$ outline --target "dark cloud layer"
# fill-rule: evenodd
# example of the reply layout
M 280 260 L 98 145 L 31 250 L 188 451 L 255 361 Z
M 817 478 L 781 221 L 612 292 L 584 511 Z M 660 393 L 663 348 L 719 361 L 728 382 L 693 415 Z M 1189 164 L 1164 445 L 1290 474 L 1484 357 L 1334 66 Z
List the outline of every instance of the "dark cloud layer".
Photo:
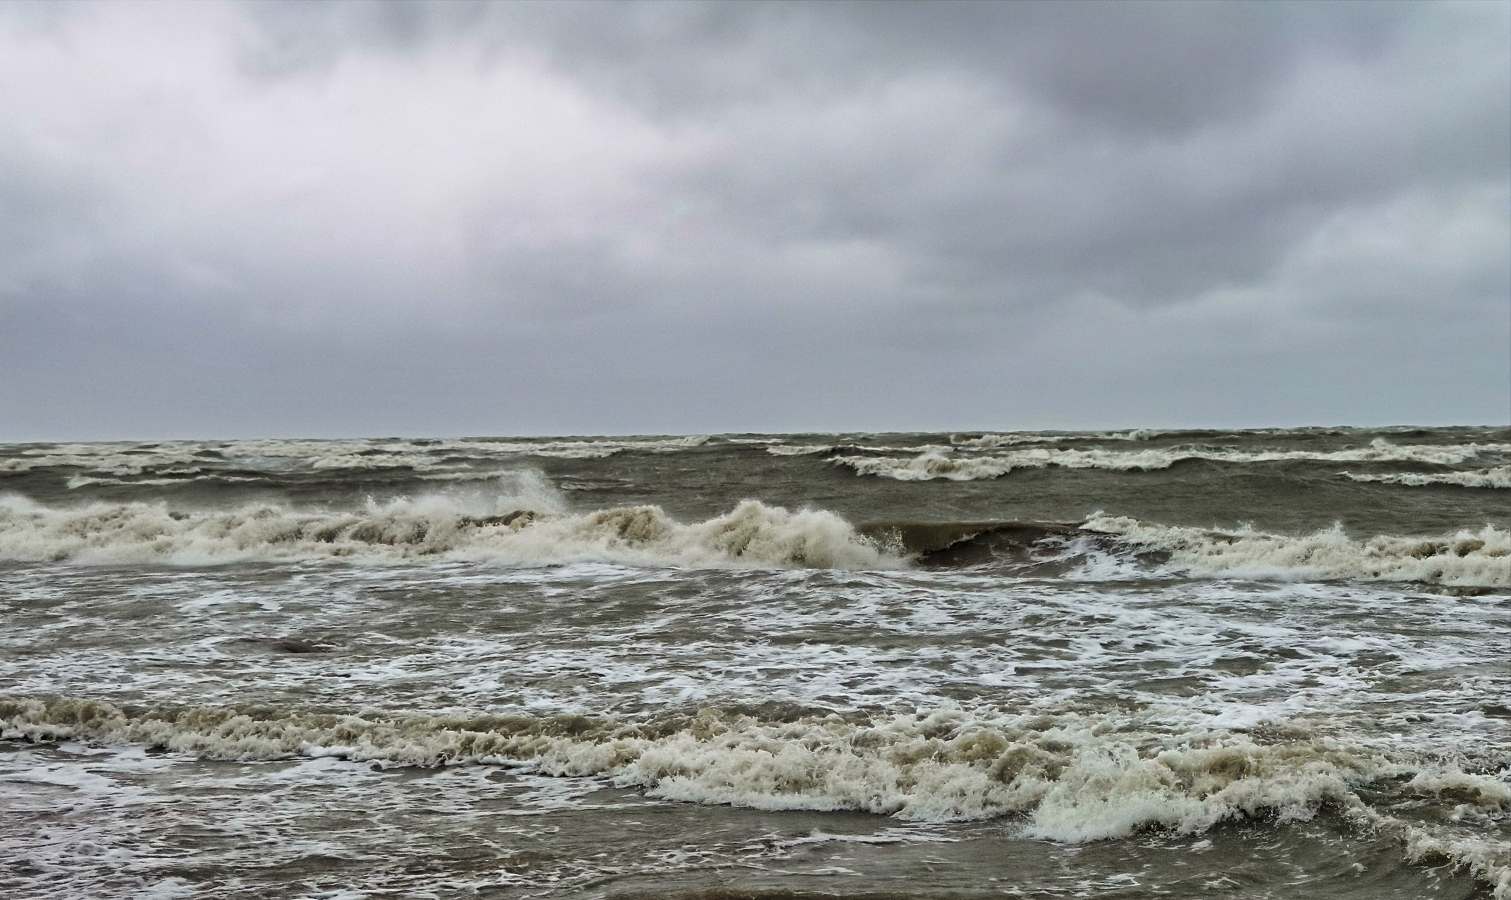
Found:
M 0 16 L 0 230 L 0 439 L 237 434 L 500 433 L 1507 421 L 1511 402 L 1511 8 L 1503 4 L 1086 3 L 159 4 L 8 5 Z

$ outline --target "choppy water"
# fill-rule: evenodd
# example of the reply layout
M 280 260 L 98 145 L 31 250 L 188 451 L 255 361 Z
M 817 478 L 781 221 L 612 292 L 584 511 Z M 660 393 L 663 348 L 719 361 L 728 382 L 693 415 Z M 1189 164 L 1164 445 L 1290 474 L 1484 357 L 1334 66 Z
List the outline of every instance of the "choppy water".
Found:
M 1511 430 L 1467 428 L 1160 433 L 206 442 L 3 446 L 0 465 L 0 895 L 46 897 L 1225 897 L 1324 898 L 1511 897 Z

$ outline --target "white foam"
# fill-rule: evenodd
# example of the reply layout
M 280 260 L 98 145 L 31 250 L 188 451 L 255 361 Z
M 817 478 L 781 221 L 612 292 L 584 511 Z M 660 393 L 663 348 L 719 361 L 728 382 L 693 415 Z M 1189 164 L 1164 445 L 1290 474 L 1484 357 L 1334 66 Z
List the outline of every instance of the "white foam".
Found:
M 534 489 L 490 499 L 434 496 L 368 503 L 353 510 L 307 511 L 271 504 L 253 504 L 222 511 L 178 512 L 160 503 L 97 503 L 68 508 L 49 508 L 16 496 L 0 498 L 0 558 L 94 563 L 157 562 L 193 564 L 241 561 L 337 558 L 382 561 L 431 558 L 476 559 L 530 564 L 596 560 L 634 565 L 796 567 L 871 569 L 899 567 L 903 561 L 876 548 L 839 517 L 824 511 L 792 511 L 747 500 L 728 514 L 700 522 L 682 524 L 654 506 L 623 507 L 578 514 L 564 512 L 560 500 L 541 483 Z
M 133 714 L 106 703 L 64 699 L 0 698 L 0 735 L 47 741 L 71 739 L 142 744 L 225 759 L 338 758 L 403 765 L 502 764 L 545 775 L 606 777 L 666 799 L 770 809 L 859 810 L 927 824 L 1022 815 L 1024 836 L 1074 843 L 1122 837 L 1152 827 L 1199 835 L 1219 822 L 1255 818 L 1307 820 L 1326 803 L 1353 811 L 1376 828 L 1406 828 L 1364 803 L 1359 788 L 1429 798 L 1448 792 L 1450 801 L 1470 788 L 1483 808 L 1502 810 L 1511 799 L 1503 779 L 1455 770 L 1439 760 L 1305 737 L 1265 744 L 1239 732 L 1170 730 L 1131 714 L 969 712 L 952 706 L 859 719 L 820 715 L 778 723 L 712 712 L 659 722 L 474 715 L 248 716 L 229 709 L 181 709 Z M 1495 847 L 1481 846 L 1477 874 L 1494 884 L 1505 875 Z M 1403 840 L 1427 841 L 1420 832 L 1402 832 Z
M 1511 489 L 1511 466 L 1499 466 L 1480 470 L 1443 473 L 1397 473 L 1373 474 L 1348 472 L 1342 473 L 1354 481 L 1398 484 L 1412 486 L 1423 486 L 1436 484 L 1455 485 L 1473 488 L 1488 488 Z
M 1511 534 L 1488 524 L 1478 531 L 1467 531 L 1436 538 L 1381 535 L 1365 539 L 1350 538 L 1340 526 L 1297 537 L 1251 530 L 1215 531 L 1147 523 L 1131 518 L 1097 514 L 1081 525 L 1087 531 L 1115 535 L 1128 544 L 1169 553 L 1173 564 L 1194 574 L 1271 578 L 1424 582 L 1465 586 L 1511 587 Z
M 39 468 L 68 467 L 88 469 L 98 474 L 120 476 L 140 475 L 146 470 L 172 466 L 190 468 L 206 463 L 199 453 L 210 445 L 188 443 L 164 445 L 154 444 L 82 443 L 52 445 L 30 448 L 15 456 L 0 459 L 0 472 L 22 472 Z
M 835 456 L 831 461 L 854 469 L 857 473 L 906 481 L 944 479 L 961 481 L 997 478 L 1016 469 L 1053 467 L 1101 469 L 1119 471 L 1147 471 L 1164 469 L 1184 460 L 1204 460 L 1235 464 L 1265 463 L 1283 461 L 1350 462 L 1413 462 L 1453 466 L 1481 455 L 1511 453 L 1511 444 L 1396 445 L 1377 437 L 1368 447 L 1331 451 L 1271 450 L 1254 451 L 1191 446 L 1130 451 L 1077 449 L 1028 448 L 990 456 L 957 456 L 942 448 L 930 448 L 914 457 Z

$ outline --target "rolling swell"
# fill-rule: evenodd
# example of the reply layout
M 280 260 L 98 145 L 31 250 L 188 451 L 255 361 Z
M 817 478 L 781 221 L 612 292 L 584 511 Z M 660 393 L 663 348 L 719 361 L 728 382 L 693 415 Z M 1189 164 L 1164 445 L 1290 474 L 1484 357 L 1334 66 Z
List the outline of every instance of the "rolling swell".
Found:
M 860 524 L 855 530 L 880 546 L 888 548 L 926 568 L 947 568 L 980 565 L 996 562 L 1030 563 L 1035 561 L 1035 551 L 1052 539 L 1062 539 L 1079 534 L 1078 526 L 1071 524 L 1020 522 L 942 523 L 920 522 L 877 522 Z
M 67 740 L 145 745 L 212 758 L 242 760 L 329 757 L 404 766 L 495 764 L 551 776 L 604 776 L 662 799 L 778 810 L 857 810 L 914 821 L 945 822 L 1012 817 L 1020 820 L 1022 836 L 1073 843 L 1119 838 L 1150 828 L 1197 835 L 1226 820 L 1299 821 L 1331 808 L 1358 825 L 1401 840 L 1410 856 L 1445 857 L 1472 872 L 1501 898 L 1511 889 L 1511 848 L 1457 831 L 1449 810 L 1496 813 L 1511 806 L 1511 786 L 1493 774 L 1506 759 L 1451 760 L 1312 736 L 1302 727 L 1268 741 L 1242 732 L 1164 727 L 1138 714 L 1077 712 L 975 713 L 952 706 L 870 716 L 804 715 L 771 719 L 711 709 L 640 719 L 584 716 L 478 715 L 406 713 L 324 714 L 228 708 L 135 708 L 76 698 L 0 696 L 0 738 L 50 742 Z M 1410 824 L 1391 815 L 1397 805 L 1435 812 L 1436 826 Z

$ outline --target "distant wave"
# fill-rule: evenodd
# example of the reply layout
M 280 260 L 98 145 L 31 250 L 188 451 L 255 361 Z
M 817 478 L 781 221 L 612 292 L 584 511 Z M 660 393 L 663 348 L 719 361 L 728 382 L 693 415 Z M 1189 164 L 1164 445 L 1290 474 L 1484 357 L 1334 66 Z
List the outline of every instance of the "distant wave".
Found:
M 990 433 L 972 437 L 957 435 L 951 436 L 951 445 L 965 449 L 993 449 L 1024 444 L 1049 443 L 1058 443 L 1070 441 L 1144 441 L 1159 436 L 1164 432 L 1148 429 L 1135 429 L 1119 432 L 1011 433 Z
M 602 458 L 626 452 L 669 453 L 703 446 L 710 438 L 701 435 L 684 437 L 569 440 L 263 440 L 137 444 L 112 443 L 39 445 L 0 460 L 0 472 L 19 472 L 55 468 L 81 468 L 96 476 L 190 474 L 212 464 L 259 470 L 366 470 L 403 468 L 426 471 L 451 468 L 470 459 L 517 456 L 583 459 Z
M 1511 488 L 1511 466 L 1500 466 L 1476 471 L 1441 473 L 1407 473 L 1365 474 L 1348 472 L 1342 473 L 1354 481 L 1398 484 L 1412 486 L 1424 486 L 1437 484 L 1452 485 L 1474 488 Z
M 1328 806 L 1355 824 L 1395 837 L 1416 857 L 1448 856 L 1491 886 L 1505 885 L 1511 876 L 1494 843 L 1455 841 L 1381 813 L 1362 793 L 1368 788 L 1375 802 L 1426 804 L 1491 812 L 1511 807 L 1511 788 L 1503 780 L 1420 755 L 1305 736 L 1268 744 L 1241 733 L 1160 727 L 1134 713 L 973 713 L 949 706 L 866 718 L 812 715 L 770 718 L 709 710 L 639 720 L 580 716 L 392 714 L 324 715 L 228 708 L 129 709 L 90 700 L 0 696 L 0 736 L 41 741 L 73 740 L 141 744 L 222 759 L 334 757 L 392 765 L 496 764 L 556 776 L 605 776 L 663 799 L 773 810 L 855 810 L 926 823 L 1020 816 L 1022 836 L 1072 843 L 1118 838 L 1154 828 L 1198 835 L 1225 821 L 1306 821 Z
M 1511 533 L 1488 524 L 1478 531 L 1464 531 L 1437 538 L 1382 535 L 1364 539 L 1351 538 L 1339 527 L 1297 537 L 1249 530 L 1214 531 L 1149 523 L 1131 518 L 1096 514 L 1080 526 L 1084 531 L 1116 536 L 1122 543 L 1169 554 L 1171 564 L 1194 575 L 1327 580 L 1388 581 L 1503 588 L 1511 586 Z
M 821 444 L 772 444 L 765 447 L 768 453 L 779 456 L 789 456 L 808 455 L 827 452 L 833 449 L 833 445 Z
M 725 515 L 689 524 L 680 523 L 655 506 L 620 507 L 585 513 L 564 513 L 554 499 L 524 496 L 494 501 L 489 507 L 441 496 L 376 503 L 345 511 L 306 511 L 270 504 L 252 504 L 223 511 L 175 511 L 160 503 L 97 503 L 65 508 L 45 507 L 19 497 L 0 498 L 0 558 L 98 563 L 159 562 L 187 564 L 290 559 L 335 559 L 385 561 L 446 558 L 495 560 L 527 564 L 596 560 L 636 565 L 790 567 L 876 569 L 902 566 L 903 560 L 880 550 L 839 517 L 824 511 L 792 511 L 747 500 Z
M 904 452 L 947 454 L 954 448 L 964 451 L 990 449 L 1027 444 L 1061 443 L 1071 441 L 1141 441 L 1157 436 L 1162 432 L 1145 429 L 1123 432 L 1071 433 L 1015 433 L 968 436 L 957 434 L 948 436 L 950 446 L 932 445 L 904 447 L 854 443 L 806 443 L 802 444 L 770 443 L 765 448 L 768 453 L 779 456 L 792 456 L 831 453 L 847 449 L 864 450 L 871 453 Z
M 1235 464 L 1262 463 L 1284 461 L 1352 462 L 1416 462 L 1451 466 L 1482 455 L 1511 453 L 1511 444 L 1423 445 L 1397 445 L 1378 438 L 1367 447 L 1333 451 L 1282 450 L 1254 451 L 1219 448 L 1187 447 L 1126 451 L 1099 449 L 1063 449 L 1031 448 L 990 456 L 958 456 L 932 448 L 916 456 L 903 458 L 851 455 L 833 456 L 830 462 L 851 468 L 859 474 L 909 481 L 942 479 L 960 481 L 993 479 L 1018 469 L 1055 467 L 1101 469 L 1119 471 L 1147 471 L 1164 469 L 1185 460 L 1204 460 Z

